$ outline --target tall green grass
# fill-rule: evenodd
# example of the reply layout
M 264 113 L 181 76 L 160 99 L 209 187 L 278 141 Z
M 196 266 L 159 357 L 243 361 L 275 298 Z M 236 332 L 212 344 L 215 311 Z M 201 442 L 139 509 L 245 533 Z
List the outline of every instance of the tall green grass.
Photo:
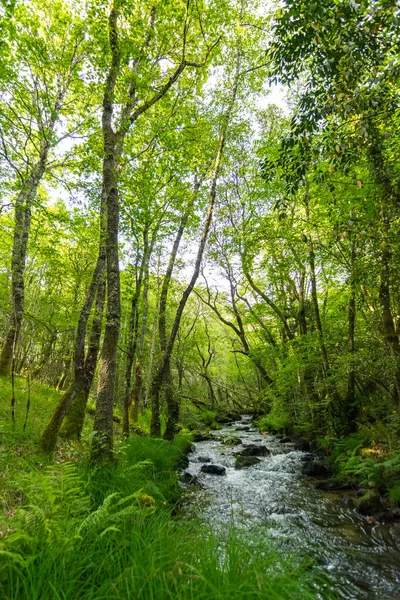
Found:
M 293 570 L 290 561 L 286 563 L 271 550 L 257 549 L 245 543 L 234 529 L 229 529 L 221 540 L 199 522 L 172 519 L 170 506 L 164 495 L 170 488 L 163 470 L 176 458 L 176 446 L 171 452 L 157 444 L 155 452 L 151 450 L 154 440 L 136 438 L 129 442 L 126 454 L 111 478 L 109 470 L 92 473 L 81 471 L 72 463 L 54 465 L 15 478 L 15 490 L 24 494 L 22 503 L 6 524 L 10 529 L 0 545 L 0 597 L 5 600 L 86 599 L 95 600 L 141 598 L 146 600 L 183 599 L 264 599 L 313 598 L 306 570 Z M 133 455 L 140 458 L 126 474 L 122 464 Z M 159 464 L 148 471 L 151 459 L 141 457 L 147 443 L 148 452 Z

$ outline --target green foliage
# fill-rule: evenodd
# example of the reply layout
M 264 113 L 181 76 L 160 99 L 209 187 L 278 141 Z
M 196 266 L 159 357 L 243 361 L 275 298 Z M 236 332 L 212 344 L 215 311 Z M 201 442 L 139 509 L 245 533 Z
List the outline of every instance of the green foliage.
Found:
M 359 435 L 354 435 L 346 438 L 335 443 L 332 450 L 332 458 L 335 460 L 339 476 L 350 476 L 356 479 L 361 485 L 365 485 L 379 489 L 382 493 L 387 493 L 392 504 L 398 503 L 398 497 L 400 474 L 400 452 L 395 452 L 388 454 L 381 446 L 364 447 L 369 443 L 368 439 Z
M 343 459 L 347 461 L 347 458 L 356 456 L 363 447 L 370 441 L 370 437 L 367 435 L 358 434 L 353 434 L 341 439 L 331 439 L 327 438 L 331 447 L 331 455 L 334 461 L 339 461 Z
M 389 487 L 389 497 L 390 503 L 394 506 L 399 506 L 400 504 L 400 482 Z
M 204 410 L 200 412 L 199 416 L 199 420 L 203 426 L 210 427 L 214 429 L 218 429 L 220 427 L 219 426 L 216 420 L 217 416 L 217 411 L 208 410 Z
M 271 411 L 266 415 L 257 420 L 257 427 L 261 430 L 285 431 L 291 429 L 293 424 L 293 421 L 289 414 L 280 407 L 275 404 Z

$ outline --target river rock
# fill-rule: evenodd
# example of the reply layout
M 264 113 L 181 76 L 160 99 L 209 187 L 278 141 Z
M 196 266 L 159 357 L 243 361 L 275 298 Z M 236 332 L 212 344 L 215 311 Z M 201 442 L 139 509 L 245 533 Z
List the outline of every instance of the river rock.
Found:
M 244 468 L 248 467 L 253 466 L 261 462 L 260 459 L 254 456 L 244 456 L 238 455 L 235 461 L 235 468 L 238 469 Z
M 232 412 L 228 412 L 226 416 L 232 421 L 240 421 L 242 417 L 241 416 L 240 414 Z
M 206 464 L 201 467 L 201 472 L 210 474 L 219 475 L 226 475 L 226 468 L 220 465 L 210 464 Z
M 325 463 L 319 462 L 314 461 L 304 462 L 303 466 L 302 471 L 304 475 L 312 477 L 328 476 L 330 473 L 329 469 Z
M 315 483 L 315 488 L 326 491 L 336 491 L 349 490 L 354 489 L 354 484 L 348 480 L 344 479 L 326 479 L 328 480 L 319 481 Z
M 242 450 L 238 453 L 238 456 L 244 457 L 255 456 L 266 456 L 270 454 L 270 453 L 269 449 L 264 446 L 250 445 L 248 446 L 247 446 Z
M 214 439 L 212 435 L 203 432 L 197 431 L 195 432 L 193 432 L 193 438 L 194 442 L 208 441 Z
M 183 470 L 189 467 L 189 460 L 187 456 L 185 455 L 181 455 L 183 456 L 180 456 L 176 464 L 176 468 L 179 470 Z
M 301 440 L 297 440 L 294 445 L 295 450 L 297 450 L 305 452 L 309 452 L 311 449 L 310 443 L 309 441 L 304 439 L 299 439 Z
M 219 439 L 224 446 L 231 447 L 242 444 L 242 440 L 236 436 L 232 436 L 228 437 L 223 437 Z
M 251 427 L 249 426 L 244 426 L 240 427 L 236 427 L 236 431 L 238 431 L 247 432 L 251 430 Z
M 201 487 L 201 485 L 197 477 L 186 471 L 181 475 L 180 479 L 183 483 L 189 486 L 196 486 Z
M 279 443 L 290 443 L 292 441 L 290 437 L 286 436 L 282 438 L 279 441 Z
M 381 512 L 384 507 L 381 498 L 378 493 L 374 490 L 369 490 L 359 499 L 357 508 L 358 512 L 364 515 L 373 515 Z
M 226 413 L 221 413 L 217 415 L 216 414 L 215 420 L 217 423 L 222 424 L 231 424 L 236 421 L 240 421 L 241 420 L 241 416 L 235 413 L 228 412 Z
M 211 458 L 204 456 L 199 456 L 197 459 L 198 462 L 205 463 L 209 463 L 211 462 Z

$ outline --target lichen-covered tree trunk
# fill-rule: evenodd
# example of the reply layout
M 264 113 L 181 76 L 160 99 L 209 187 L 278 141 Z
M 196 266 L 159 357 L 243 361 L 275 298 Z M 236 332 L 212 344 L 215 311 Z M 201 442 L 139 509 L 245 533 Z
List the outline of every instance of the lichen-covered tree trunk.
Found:
M 77 391 L 76 395 L 66 414 L 60 433 L 64 437 L 69 438 L 80 439 L 84 423 L 87 403 L 94 376 L 96 369 L 99 351 L 102 327 L 106 287 L 104 269 L 99 277 L 99 285 L 97 290 L 95 314 L 93 318 L 89 342 L 84 365 L 84 376 L 81 389 Z
M 103 101 L 102 123 L 103 143 L 102 202 L 105 208 L 106 216 L 105 250 L 106 254 L 107 306 L 105 331 L 100 361 L 96 408 L 93 427 L 94 433 L 91 451 L 91 463 L 99 463 L 111 461 L 113 449 L 113 411 L 117 356 L 121 314 L 118 239 L 119 215 L 118 192 L 118 180 L 117 137 L 112 126 L 114 94 L 120 69 L 120 55 L 117 24 L 119 15 L 117 7 L 113 4 L 109 16 L 109 38 L 111 53 L 111 61 L 106 80 Z M 121 145 L 123 140 L 118 140 Z
M 75 342 L 74 363 L 74 375 L 72 383 L 61 398 L 49 423 L 41 436 L 40 445 L 42 450 L 46 452 L 52 452 L 56 445 L 58 435 L 65 416 L 77 396 L 81 397 L 87 388 L 89 393 L 94 371 L 101 331 L 101 316 L 98 324 L 99 314 L 96 315 L 92 326 L 92 337 L 88 352 L 88 356 L 85 363 L 85 344 L 87 325 L 92 307 L 97 293 L 97 311 L 101 309 L 102 315 L 104 300 L 104 274 L 105 262 L 104 249 L 100 248 L 99 254 L 85 301 L 81 311 L 77 327 Z M 93 342 L 97 335 L 97 346 L 93 346 Z
M 8 325 L 0 355 L 0 375 L 7 375 L 10 371 L 13 358 L 17 344 L 23 319 L 25 295 L 25 284 L 24 277 L 30 229 L 32 204 L 37 194 L 38 187 L 46 169 L 49 145 L 45 144 L 42 149 L 40 159 L 25 182 L 16 200 L 15 207 L 15 218 L 12 255 L 12 263 L 11 300 L 12 310 L 9 318 Z
M 12 258 L 11 313 L 2 348 L 0 354 L 0 375 L 5 375 L 9 373 L 15 352 L 23 319 L 25 294 L 25 285 L 24 278 L 30 230 L 32 206 L 36 198 L 38 189 L 48 166 L 48 159 L 52 138 L 62 107 L 64 99 L 68 91 L 73 73 L 77 63 L 75 54 L 74 54 L 64 82 L 60 83 L 56 97 L 50 111 L 50 116 L 42 131 L 43 137 L 38 148 L 38 154 L 31 170 L 23 184 L 15 202 L 15 217 Z M 46 120 L 46 115 L 41 113 L 38 117 L 42 122 L 42 127 Z M 43 107 L 37 106 L 39 112 Z
M 143 277 L 149 251 L 148 232 L 148 225 L 143 232 L 143 253 L 134 291 L 132 295 L 131 308 L 128 333 L 128 339 L 126 347 L 126 351 L 127 355 L 125 369 L 125 383 L 123 407 L 123 420 L 122 429 L 124 437 L 129 437 L 129 412 L 131 401 L 132 391 L 131 387 L 132 371 L 136 350 L 138 337 L 139 313 L 139 301 L 142 287 Z
M 133 423 L 137 423 L 139 415 L 141 399 L 142 397 L 143 382 L 142 365 L 146 331 L 147 331 L 148 312 L 149 304 L 148 300 L 149 284 L 149 262 L 155 236 L 154 237 L 147 259 L 144 272 L 144 279 L 142 299 L 142 307 L 141 324 L 138 342 L 137 353 L 137 358 L 135 368 L 135 379 L 130 402 L 129 413 Z

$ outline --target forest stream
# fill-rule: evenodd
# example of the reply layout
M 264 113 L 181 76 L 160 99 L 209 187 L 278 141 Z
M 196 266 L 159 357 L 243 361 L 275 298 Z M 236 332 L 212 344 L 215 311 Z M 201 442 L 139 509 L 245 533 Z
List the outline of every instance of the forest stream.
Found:
M 243 534 L 258 539 L 267 536 L 268 544 L 273 537 L 280 552 L 299 554 L 303 557 L 307 555 L 317 563 L 322 575 L 329 581 L 339 598 L 359 600 L 387 600 L 400 598 L 400 521 L 387 524 L 369 520 L 356 512 L 348 492 L 325 492 L 315 488 L 314 481 L 302 475 L 302 464 L 306 457 L 306 453 L 295 450 L 292 443 L 282 443 L 277 436 L 260 434 L 251 424 L 251 417 L 244 416 L 242 420 L 213 433 L 215 440 L 203 441 L 195 444 L 195 449 L 189 456 L 188 472 L 196 477 L 203 488 L 212 498 L 202 510 L 202 518 L 210 523 L 214 529 L 224 531 L 232 520 Z M 235 454 L 250 444 L 266 446 L 268 455 L 260 458 L 259 464 L 241 469 L 235 469 Z M 222 465 L 226 471 L 224 475 L 207 474 L 200 470 L 204 464 Z M 239 437 L 243 444 L 228 448 L 221 444 L 220 438 L 230 434 Z

